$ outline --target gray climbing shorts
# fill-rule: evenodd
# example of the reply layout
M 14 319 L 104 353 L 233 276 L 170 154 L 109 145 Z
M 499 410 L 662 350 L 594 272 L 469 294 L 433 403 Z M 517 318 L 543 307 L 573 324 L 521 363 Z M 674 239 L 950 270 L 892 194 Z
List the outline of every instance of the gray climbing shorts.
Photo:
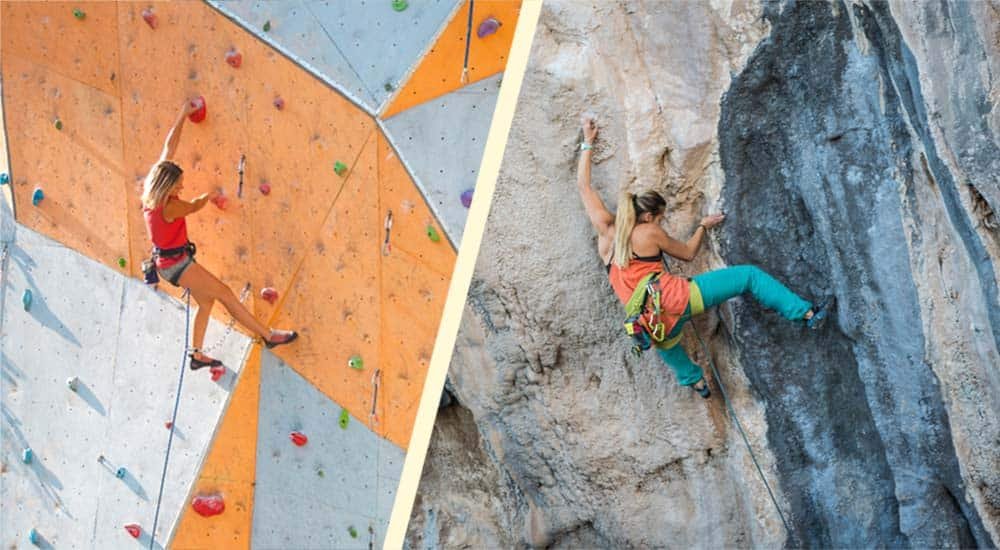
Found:
M 192 255 L 185 253 L 183 259 L 170 267 L 163 269 L 156 269 L 162 279 L 165 279 L 173 285 L 179 287 L 179 279 L 188 268 L 195 261 Z

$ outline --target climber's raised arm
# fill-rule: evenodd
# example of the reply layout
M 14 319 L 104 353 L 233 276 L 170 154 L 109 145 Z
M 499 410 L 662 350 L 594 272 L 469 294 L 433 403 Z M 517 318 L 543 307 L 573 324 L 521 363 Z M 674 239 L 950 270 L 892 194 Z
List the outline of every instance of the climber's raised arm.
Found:
M 610 240 L 613 236 L 614 217 L 606 207 L 598 194 L 591 186 L 591 162 L 592 146 L 597 134 L 597 129 L 592 118 L 586 117 L 583 120 L 583 127 L 584 139 L 578 165 L 578 173 L 577 186 L 590 221 L 600 237 Z
M 173 159 L 180 137 L 185 118 L 195 110 L 190 101 L 186 100 L 176 119 L 168 133 L 163 149 L 159 158 L 160 161 Z

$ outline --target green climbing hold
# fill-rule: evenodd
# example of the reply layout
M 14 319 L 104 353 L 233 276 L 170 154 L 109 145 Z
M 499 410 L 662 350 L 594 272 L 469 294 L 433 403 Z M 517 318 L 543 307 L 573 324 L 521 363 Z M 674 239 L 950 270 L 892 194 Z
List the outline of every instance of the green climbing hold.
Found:
M 336 161 L 334 165 L 334 170 L 337 175 L 342 176 L 345 174 L 348 168 L 347 165 L 340 161 Z
M 317 472 L 318 477 L 322 478 L 325 477 L 325 473 L 324 470 L 320 469 Z
M 22 296 L 22 301 L 23 307 L 25 311 L 29 311 L 31 306 L 33 297 L 32 293 L 30 289 L 25 289 L 25 290 Z
M 22 452 L 22 462 L 25 464 L 30 464 L 33 460 L 33 452 L 31 448 L 25 448 Z
M 63 126 L 62 121 L 58 118 L 57 117 L 54 121 L 54 125 L 57 130 L 62 130 Z
M 392 0 L 392 7 L 395 11 L 400 12 L 404 11 L 408 6 L 408 0 Z
M 386 92 L 391 92 L 395 89 L 394 85 L 390 82 L 387 82 L 384 84 L 384 88 Z
M 269 32 L 271 29 L 271 23 L 269 20 L 265 22 L 263 26 L 263 31 L 265 32 Z
M 426 228 L 426 233 L 429 239 L 433 242 L 439 242 L 441 238 L 436 228 L 432 225 L 428 224 Z
M 348 362 L 348 366 L 353 369 L 358 370 L 363 370 L 364 366 L 364 362 L 361 356 L 355 355 L 350 358 Z
M 82 10 L 78 8 L 74 8 L 73 13 L 74 17 L 79 20 L 83 20 L 86 16 L 86 13 Z
M 349 534 L 352 538 L 356 538 L 358 537 L 358 533 L 354 526 L 350 526 L 348 529 Z
M 125 268 L 127 264 L 125 258 L 121 257 L 117 258 L 117 262 L 120 268 Z
M 350 418 L 350 414 L 346 409 L 342 409 L 339 418 L 339 424 L 341 428 L 346 430 L 348 426 Z

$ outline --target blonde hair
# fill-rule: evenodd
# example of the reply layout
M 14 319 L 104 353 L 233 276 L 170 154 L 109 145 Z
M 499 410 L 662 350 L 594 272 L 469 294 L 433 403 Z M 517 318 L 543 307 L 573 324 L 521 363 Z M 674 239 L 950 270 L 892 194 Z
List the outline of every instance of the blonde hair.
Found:
M 144 182 L 141 201 L 144 207 L 152 209 L 164 205 L 171 192 L 183 173 L 182 169 L 172 161 L 162 160 L 151 169 Z
M 666 206 L 666 202 L 658 192 L 650 190 L 637 195 L 627 192 L 621 193 L 616 214 L 613 262 L 622 268 L 626 268 L 632 256 L 631 235 L 636 223 L 637 217 L 644 213 L 650 213 L 658 216 Z

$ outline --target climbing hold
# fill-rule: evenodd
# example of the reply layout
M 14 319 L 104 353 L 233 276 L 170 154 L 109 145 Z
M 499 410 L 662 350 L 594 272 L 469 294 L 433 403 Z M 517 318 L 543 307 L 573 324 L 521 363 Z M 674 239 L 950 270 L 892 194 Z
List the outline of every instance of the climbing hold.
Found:
M 74 8 L 73 11 L 73 15 L 76 19 L 81 20 L 85 19 L 86 15 L 86 13 L 82 10 L 78 8 Z
M 225 210 L 227 203 L 227 198 L 221 191 L 211 200 L 216 207 L 220 210 Z
M 192 508 L 200 515 L 204 517 L 208 517 L 221 514 L 225 509 L 225 504 L 222 495 L 202 495 L 196 496 L 192 499 Z
M 170 429 L 173 427 L 173 422 L 171 421 L 166 421 L 164 425 L 165 425 L 165 428 L 169 430 Z
M 157 25 L 157 18 L 155 14 L 151 8 L 146 8 L 141 12 L 141 16 L 144 21 L 148 24 L 151 29 L 156 29 Z
M 266 196 L 270 194 L 271 190 L 271 187 L 267 182 L 260 184 L 259 189 L 262 194 Z
M 124 527 L 128 534 L 134 538 L 138 539 L 141 534 L 141 527 L 136 524 L 128 524 L 124 526 Z
M 0 173 L 0 184 L 8 184 L 9 182 L 9 174 L 5 173 Z
M 31 448 L 25 448 L 22 452 L 22 462 L 25 464 L 30 464 L 33 460 L 33 452 Z
M 320 469 L 316 471 L 318 472 L 317 473 L 318 477 L 322 478 L 325 477 L 325 473 L 324 470 Z
M 39 187 L 34 189 L 32 196 L 32 202 L 33 206 L 37 206 L 45 197 L 43 190 Z
M 384 84 L 384 88 L 386 92 L 392 92 L 395 88 L 395 87 L 391 82 L 387 82 Z
M 400 12 L 405 10 L 408 6 L 408 0 L 392 0 L 392 7 L 395 11 Z
M 274 99 L 273 104 L 276 109 L 280 111 L 284 109 L 285 103 L 284 99 L 280 97 L 278 97 Z
M 225 374 L 226 370 L 225 366 L 218 365 L 220 366 L 214 366 L 210 368 L 211 380 L 217 382 Z
M 76 392 L 78 389 L 79 381 L 78 377 L 74 376 L 73 377 L 69 377 L 66 381 L 67 386 L 71 391 Z
M 207 106 L 203 96 L 200 96 L 190 101 L 190 105 L 194 110 L 189 116 L 189 120 L 194 123 L 199 123 L 205 120 L 207 113 Z
M 40 536 L 36 529 L 32 528 L 29 532 L 28 536 L 29 542 L 33 545 L 38 545 L 40 541 Z
M 441 238 L 438 232 L 434 226 L 430 224 L 426 225 L 426 233 L 429 239 L 433 242 L 439 242 Z
M 262 299 L 273 305 L 278 298 L 278 292 L 274 288 L 266 287 L 261 290 L 260 294 Z
M 348 531 L 350 535 L 353 539 L 358 537 L 358 533 L 354 526 L 349 526 Z
M 497 32 L 501 24 L 496 18 L 489 16 L 481 22 L 477 29 L 477 36 L 481 39 Z
M 356 370 L 363 370 L 364 364 L 363 358 L 359 355 L 355 355 L 350 358 L 348 362 L 349 367 Z
M 294 431 L 290 433 L 290 439 L 295 445 L 300 447 L 305 445 L 308 441 L 307 436 L 298 431 Z
M 120 268 L 125 268 L 127 264 L 127 263 L 124 257 L 120 257 L 116 260 Z
M 231 67 L 236 68 L 240 68 L 242 61 L 242 55 L 234 48 L 228 51 L 225 55 L 225 60 Z
M 57 117 L 54 121 L 54 127 L 58 130 L 62 130 L 63 126 L 62 120 Z
M 30 289 L 25 289 L 25 290 L 22 296 L 22 304 L 25 311 L 29 311 L 31 306 L 33 297 L 32 293 Z
M 124 479 L 127 475 L 127 471 L 125 467 L 120 467 L 116 470 L 115 474 L 116 478 L 120 479 Z
M 338 422 L 341 428 L 346 430 L 348 426 L 350 418 L 350 414 L 346 409 L 342 409 L 340 413 Z
M 470 208 L 473 197 L 474 189 L 467 189 L 461 194 L 460 198 L 461 202 L 465 208 Z
M 347 165 L 340 161 L 336 161 L 334 165 L 334 170 L 336 174 L 342 176 L 346 173 L 347 169 Z
M 269 20 L 264 23 L 263 27 L 262 27 L 264 32 L 269 32 L 271 29 L 271 23 Z

